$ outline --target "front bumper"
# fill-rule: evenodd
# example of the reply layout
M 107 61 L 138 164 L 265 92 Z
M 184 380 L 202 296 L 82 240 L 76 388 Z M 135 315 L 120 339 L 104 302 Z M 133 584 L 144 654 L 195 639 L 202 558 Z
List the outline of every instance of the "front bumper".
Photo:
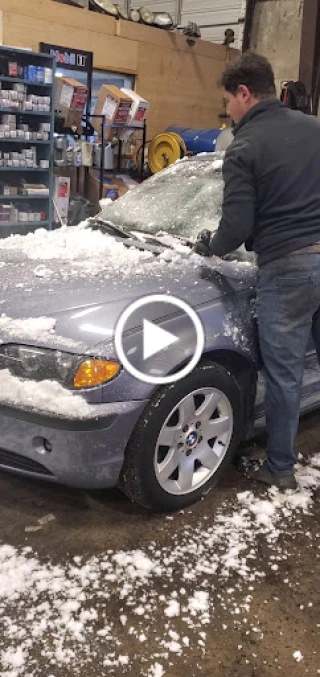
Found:
M 0 469 L 10 470 L 18 474 L 41 478 L 75 487 L 91 489 L 116 486 L 123 462 L 125 450 L 131 434 L 148 400 L 104 404 L 94 406 L 94 418 L 83 420 L 69 420 L 58 418 L 52 418 L 7 407 L 0 407 Z

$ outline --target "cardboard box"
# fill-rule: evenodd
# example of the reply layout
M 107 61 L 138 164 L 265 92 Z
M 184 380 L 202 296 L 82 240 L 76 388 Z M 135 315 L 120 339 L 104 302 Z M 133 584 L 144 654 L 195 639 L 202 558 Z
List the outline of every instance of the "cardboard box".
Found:
M 132 99 L 132 103 L 131 107 L 126 124 L 135 127 L 141 128 L 149 108 L 149 102 L 142 97 L 132 90 L 130 90 L 122 87 L 121 91 Z M 121 138 L 124 142 L 125 141 L 129 140 L 134 133 L 134 130 L 128 130 L 122 133 Z
M 103 85 L 100 90 L 98 99 L 95 110 L 95 115 L 105 115 L 105 120 L 106 124 L 124 125 L 127 124 L 128 116 L 130 112 L 133 100 L 118 88 L 118 87 L 111 85 Z M 109 140 L 121 134 L 121 130 L 114 129 L 106 127 L 105 132 L 105 139 Z M 97 132 L 101 135 L 101 120 L 93 118 L 92 123 Z
M 117 197 L 121 197 L 129 190 L 122 179 L 113 175 L 108 176 L 104 176 L 104 181 L 102 193 L 102 198 L 108 197 L 115 200 Z M 89 174 L 89 179 L 87 184 L 88 190 L 88 197 L 94 206 L 94 213 L 100 212 L 99 199 L 99 172 L 91 170 Z
M 61 77 L 55 79 L 55 110 L 60 117 L 64 118 L 66 127 L 71 127 L 75 126 L 81 132 L 81 126 L 82 118 L 87 99 L 87 88 L 86 86 L 71 78 Z
M 54 176 L 54 200 L 56 207 L 54 211 L 54 221 L 59 223 L 59 215 L 62 221 L 67 221 L 69 207 L 70 193 L 70 178 L 62 176 Z M 57 209 L 59 213 L 58 217 Z

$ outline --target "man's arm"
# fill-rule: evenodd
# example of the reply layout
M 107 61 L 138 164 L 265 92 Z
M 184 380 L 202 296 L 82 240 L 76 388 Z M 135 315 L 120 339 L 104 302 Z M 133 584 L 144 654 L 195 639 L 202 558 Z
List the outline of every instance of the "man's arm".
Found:
M 252 237 L 255 220 L 256 204 L 256 195 L 254 178 L 246 144 L 235 141 L 227 151 L 223 168 L 223 176 L 225 184 L 222 211 L 222 217 L 217 232 L 212 235 L 209 246 L 211 255 L 222 257 L 234 251 L 242 244 Z

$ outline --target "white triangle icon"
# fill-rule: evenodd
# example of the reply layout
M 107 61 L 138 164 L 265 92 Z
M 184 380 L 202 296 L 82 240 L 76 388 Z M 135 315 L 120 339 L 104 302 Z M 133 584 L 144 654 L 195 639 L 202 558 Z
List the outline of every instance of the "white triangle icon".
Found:
M 146 360 L 164 349 L 177 342 L 179 338 L 155 324 L 145 319 L 143 321 L 143 359 Z

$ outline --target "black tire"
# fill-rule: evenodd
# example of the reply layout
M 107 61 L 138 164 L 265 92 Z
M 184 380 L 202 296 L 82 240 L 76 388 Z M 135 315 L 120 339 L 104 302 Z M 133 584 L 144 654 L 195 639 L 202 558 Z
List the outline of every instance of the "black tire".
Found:
M 197 501 L 207 494 L 221 478 L 234 457 L 239 441 L 242 427 L 243 411 L 241 390 L 235 378 L 224 368 L 216 364 L 209 363 L 199 365 L 191 374 L 181 381 L 161 388 L 153 396 L 140 418 L 128 444 L 123 465 L 119 487 L 130 500 L 155 512 L 167 512 L 179 510 Z M 207 482 L 192 492 L 185 495 L 174 495 L 164 490 L 158 482 L 154 467 L 154 454 L 159 434 L 163 424 L 173 409 L 182 399 L 195 390 L 206 387 L 214 387 L 221 391 L 228 399 L 232 409 L 233 417 L 233 428 L 229 445 L 221 464 Z

